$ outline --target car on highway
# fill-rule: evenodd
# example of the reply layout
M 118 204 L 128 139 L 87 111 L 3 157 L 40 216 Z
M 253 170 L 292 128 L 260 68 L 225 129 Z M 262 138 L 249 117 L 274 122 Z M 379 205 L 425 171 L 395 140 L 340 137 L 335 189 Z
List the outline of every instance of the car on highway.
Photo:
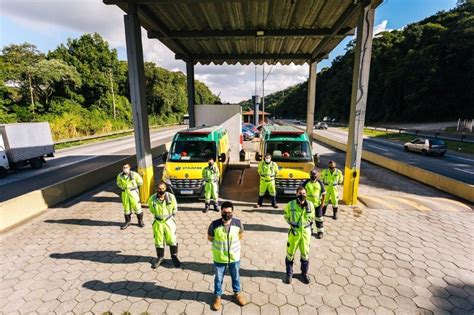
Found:
M 326 129 L 327 131 L 328 127 L 327 123 L 323 122 L 319 122 L 315 124 L 314 128 L 317 129 Z
M 417 138 L 413 140 L 404 144 L 404 150 L 408 152 L 409 151 L 416 152 L 420 153 L 424 155 L 433 155 L 444 156 L 447 151 L 447 146 L 444 141 L 440 139 L 426 138 Z

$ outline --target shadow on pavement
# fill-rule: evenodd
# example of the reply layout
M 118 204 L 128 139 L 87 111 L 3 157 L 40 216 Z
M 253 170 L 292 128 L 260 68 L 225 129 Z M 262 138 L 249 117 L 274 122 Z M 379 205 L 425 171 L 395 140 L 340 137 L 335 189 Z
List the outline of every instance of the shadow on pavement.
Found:
M 288 228 L 284 227 L 276 227 L 267 225 L 259 224 L 245 224 L 244 226 L 244 230 L 249 231 L 269 232 L 277 232 L 288 233 Z
M 67 224 L 75 225 L 92 226 L 120 226 L 124 223 L 122 222 L 105 221 L 86 219 L 59 219 L 57 220 L 47 220 L 43 221 L 46 223 Z
M 214 299 L 214 295 L 210 292 L 192 291 L 173 289 L 158 285 L 152 282 L 124 281 L 109 282 L 109 283 L 98 280 L 86 281 L 82 286 L 85 288 L 95 291 L 107 292 L 120 295 L 154 299 L 163 299 L 176 301 L 183 300 L 201 301 L 211 305 Z
M 54 253 L 50 254 L 50 258 L 61 259 L 69 259 L 80 260 L 104 263 L 124 264 L 128 264 L 146 262 L 151 263 L 155 257 L 147 256 L 120 254 L 120 251 L 77 251 L 79 252 L 59 253 Z M 284 272 L 268 270 L 260 270 L 240 269 L 240 277 L 256 277 L 265 278 L 284 279 L 285 274 Z M 183 261 L 181 269 L 198 272 L 204 274 L 211 275 L 214 273 L 213 268 L 213 263 L 189 262 Z M 163 264 L 158 268 L 175 268 L 172 264 L 170 260 L 165 260 Z
M 260 213 L 267 214 L 278 215 L 282 215 L 282 217 L 284 213 L 283 209 L 279 209 L 274 210 L 268 209 L 254 209 L 248 210 L 244 209 L 246 210 L 242 210 L 243 212 L 252 213 Z M 247 226 L 246 224 L 245 226 Z

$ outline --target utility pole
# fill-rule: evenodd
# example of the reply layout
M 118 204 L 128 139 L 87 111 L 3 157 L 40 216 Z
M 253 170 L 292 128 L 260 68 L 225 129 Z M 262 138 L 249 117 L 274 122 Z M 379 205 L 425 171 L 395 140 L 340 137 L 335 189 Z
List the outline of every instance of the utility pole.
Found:
M 35 109 L 34 100 L 33 89 L 32 84 L 31 75 L 28 69 L 29 88 L 30 92 L 31 103 L 31 107 L 33 115 L 35 114 Z
M 113 78 L 112 69 L 109 69 L 108 73 L 109 73 L 110 84 L 112 96 L 113 106 L 113 119 L 116 120 L 116 106 L 114 93 L 113 82 Z

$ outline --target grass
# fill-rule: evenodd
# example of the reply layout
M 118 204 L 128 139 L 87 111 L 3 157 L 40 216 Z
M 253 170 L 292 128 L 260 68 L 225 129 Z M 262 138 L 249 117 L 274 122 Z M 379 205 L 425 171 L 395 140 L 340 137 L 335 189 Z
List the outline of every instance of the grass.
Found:
M 383 131 L 380 130 L 364 129 L 364 135 L 368 136 L 372 138 L 376 138 L 399 142 L 404 143 L 408 142 L 416 138 L 416 136 Z M 451 140 L 444 140 L 447 146 L 449 151 L 457 152 L 474 155 L 474 144 L 470 143 L 463 142 Z M 349 130 L 345 126 L 342 130 Z

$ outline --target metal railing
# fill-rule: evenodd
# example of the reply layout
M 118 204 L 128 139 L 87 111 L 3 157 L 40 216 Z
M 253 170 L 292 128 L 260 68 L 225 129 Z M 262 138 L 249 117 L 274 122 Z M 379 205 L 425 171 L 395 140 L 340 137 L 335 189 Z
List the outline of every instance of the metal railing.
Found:
M 55 145 L 67 143 L 71 143 L 89 140 L 104 138 L 116 135 L 119 135 L 133 132 L 135 130 L 133 129 L 129 129 L 125 130 L 115 131 L 113 132 L 95 135 L 81 137 L 66 139 L 61 140 L 54 142 Z M 157 129 L 165 127 L 176 126 L 180 124 L 166 124 L 164 125 L 160 125 L 150 126 L 150 129 Z

